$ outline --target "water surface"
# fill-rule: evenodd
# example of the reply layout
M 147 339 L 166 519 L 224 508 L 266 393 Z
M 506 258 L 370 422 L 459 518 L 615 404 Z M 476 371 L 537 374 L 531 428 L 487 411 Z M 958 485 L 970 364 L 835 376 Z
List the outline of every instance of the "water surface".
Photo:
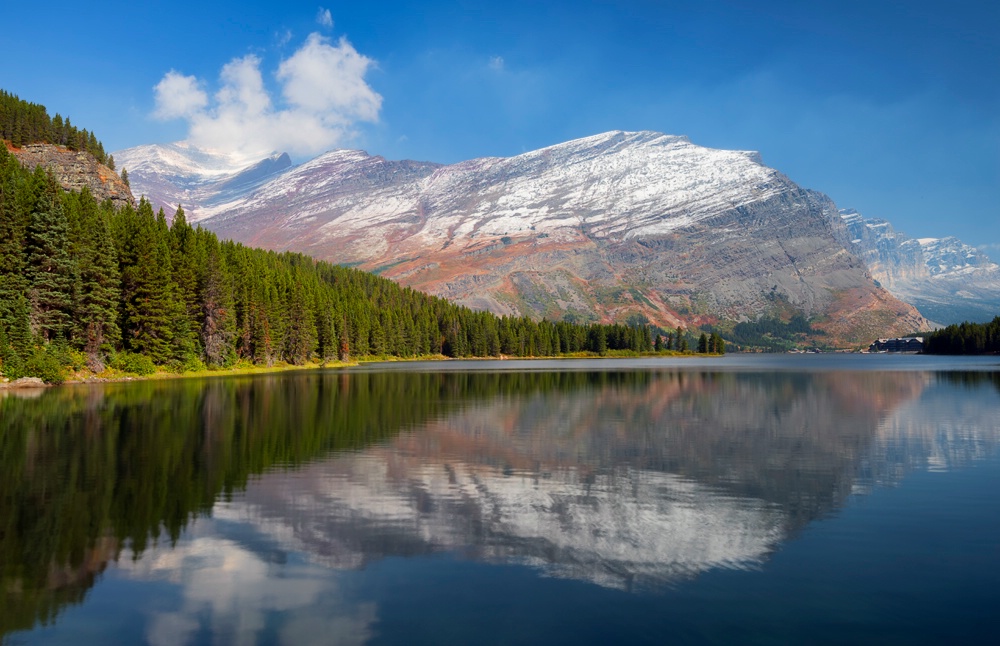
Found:
M 926 643 L 987 639 L 1000 625 L 995 609 L 1000 596 L 1000 375 L 997 358 L 769 355 L 703 360 L 446 362 L 372 365 L 353 370 L 68 387 L 0 396 L 0 634 L 10 643 L 634 643 Z

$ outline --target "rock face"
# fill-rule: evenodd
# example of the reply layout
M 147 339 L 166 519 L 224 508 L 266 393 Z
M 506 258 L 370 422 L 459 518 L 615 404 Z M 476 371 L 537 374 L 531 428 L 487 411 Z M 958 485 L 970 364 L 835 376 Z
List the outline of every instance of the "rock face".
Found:
M 866 219 L 855 210 L 840 210 L 839 215 L 846 230 L 841 236 L 842 242 L 866 262 L 873 277 L 898 297 L 914 305 L 926 317 L 940 324 L 958 323 L 967 320 L 984 322 L 991 320 L 1000 310 L 1000 267 L 980 251 L 953 237 L 913 239 L 895 230 L 888 221 L 877 219 Z
M 685 138 L 650 132 L 611 132 L 507 158 L 483 158 L 448 166 L 424 162 L 390 161 L 358 151 L 335 151 L 274 175 L 238 196 L 216 188 L 221 184 L 200 178 L 201 203 L 184 203 L 190 218 L 228 238 L 267 248 L 302 251 L 319 258 L 372 270 L 402 283 L 478 309 L 556 319 L 616 321 L 645 320 L 665 326 L 747 319 L 790 308 L 815 317 L 834 341 L 859 342 L 882 335 L 919 329 L 926 324 L 917 312 L 874 283 L 862 261 L 841 243 L 827 214 L 833 202 L 801 189 L 779 172 L 763 165 L 757 153 L 702 148 Z M 137 152 L 124 151 L 115 158 L 135 159 L 128 168 L 139 168 Z M 163 182 L 169 171 L 154 176 Z
M 64 147 L 50 144 L 30 144 L 18 149 L 12 149 L 13 153 L 24 166 L 32 169 L 41 165 L 52 173 L 63 188 L 70 191 L 80 191 L 86 187 L 99 202 L 109 199 L 117 205 L 129 204 L 134 206 L 135 200 L 129 188 L 113 170 L 98 162 L 87 152 L 70 150 Z

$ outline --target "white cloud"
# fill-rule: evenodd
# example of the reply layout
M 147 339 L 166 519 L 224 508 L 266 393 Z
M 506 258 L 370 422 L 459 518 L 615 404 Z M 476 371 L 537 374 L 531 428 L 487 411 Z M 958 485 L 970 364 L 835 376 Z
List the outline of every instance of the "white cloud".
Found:
M 492 56 L 489 60 L 489 65 L 490 69 L 497 71 L 503 71 L 505 64 L 503 57 L 499 56 Z
M 358 53 L 346 39 L 341 38 L 336 46 L 331 46 L 324 37 L 314 33 L 309 36 L 304 46 L 279 66 L 277 77 L 283 84 L 283 94 L 289 103 L 304 109 L 320 113 L 336 112 L 344 116 L 365 121 L 375 121 L 381 105 L 381 96 L 374 92 L 363 79 L 374 61 Z
M 200 89 L 197 79 L 192 76 L 185 76 L 171 69 L 154 88 L 156 106 L 154 116 L 161 119 L 168 119 L 188 117 L 205 108 L 208 103 L 208 96 Z
M 325 9 L 321 7 L 318 11 L 316 19 L 316 22 L 322 26 L 328 28 L 328 29 L 333 27 L 333 21 L 331 12 L 329 9 Z
M 314 32 L 299 49 L 280 63 L 274 77 L 280 87 L 280 94 L 269 91 L 261 70 L 262 60 L 253 54 L 234 59 L 221 68 L 219 88 L 210 100 L 198 79 L 171 70 L 157 85 L 155 117 L 163 119 L 183 118 L 189 125 L 187 142 L 195 146 L 240 155 L 250 161 L 274 151 L 286 151 L 293 155 L 312 155 L 343 144 L 353 136 L 356 123 L 378 121 L 382 98 L 365 82 L 365 76 L 375 64 L 373 60 L 361 54 L 343 37 L 335 44 Z

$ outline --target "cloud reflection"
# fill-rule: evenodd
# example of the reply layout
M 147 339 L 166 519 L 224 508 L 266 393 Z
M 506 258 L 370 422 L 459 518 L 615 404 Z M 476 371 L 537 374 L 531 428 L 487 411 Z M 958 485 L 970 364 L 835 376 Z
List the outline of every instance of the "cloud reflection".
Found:
M 170 549 L 155 549 L 136 562 L 127 557 L 121 560 L 122 569 L 132 578 L 166 581 L 178 586 L 179 606 L 172 610 L 150 609 L 146 636 L 149 643 L 158 646 L 195 643 L 200 633 L 209 632 L 214 643 L 248 645 L 272 641 L 265 636 L 277 633 L 284 644 L 303 644 L 303 636 L 325 635 L 335 644 L 363 643 L 371 637 L 370 627 L 377 617 L 373 603 L 347 604 L 337 589 L 333 579 L 307 565 L 274 564 L 235 540 L 210 535 L 191 538 Z M 219 528 L 210 521 L 201 521 L 192 533 L 218 532 Z

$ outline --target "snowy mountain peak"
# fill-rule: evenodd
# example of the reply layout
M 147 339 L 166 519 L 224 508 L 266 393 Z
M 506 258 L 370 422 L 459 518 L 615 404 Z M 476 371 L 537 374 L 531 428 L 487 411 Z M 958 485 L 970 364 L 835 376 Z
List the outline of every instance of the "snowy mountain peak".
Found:
M 190 221 L 206 218 L 206 207 L 229 201 L 255 188 L 263 181 L 291 167 L 291 158 L 285 153 L 274 153 L 262 159 L 248 159 L 239 155 L 198 148 L 185 142 L 177 142 L 166 144 L 150 144 L 114 152 L 117 165 L 127 170 L 135 194 L 146 196 L 156 209 L 162 208 L 170 215 L 182 204 Z
M 973 269 L 997 269 L 998 267 L 986 254 L 954 237 L 926 238 L 918 239 L 919 244 L 927 259 L 927 264 L 932 276 L 949 272 L 961 272 Z
M 915 239 L 895 230 L 889 222 L 879 219 L 867 219 L 853 209 L 840 209 L 840 217 L 850 236 L 849 248 L 864 260 L 874 278 L 899 297 L 917 306 L 925 316 L 940 323 L 956 323 L 965 320 L 990 320 L 1000 305 L 1000 266 L 994 263 L 981 251 L 953 237 L 936 238 L 930 237 Z
M 178 175 L 188 176 L 193 175 L 203 178 L 217 177 L 236 173 L 256 163 L 257 159 L 249 160 L 242 157 L 226 153 L 198 148 L 184 142 L 177 142 L 166 144 L 153 144 L 140 146 L 116 152 L 115 157 L 118 165 L 126 168 L 131 172 L 155 168 L 159 173 L 168 170 Z

